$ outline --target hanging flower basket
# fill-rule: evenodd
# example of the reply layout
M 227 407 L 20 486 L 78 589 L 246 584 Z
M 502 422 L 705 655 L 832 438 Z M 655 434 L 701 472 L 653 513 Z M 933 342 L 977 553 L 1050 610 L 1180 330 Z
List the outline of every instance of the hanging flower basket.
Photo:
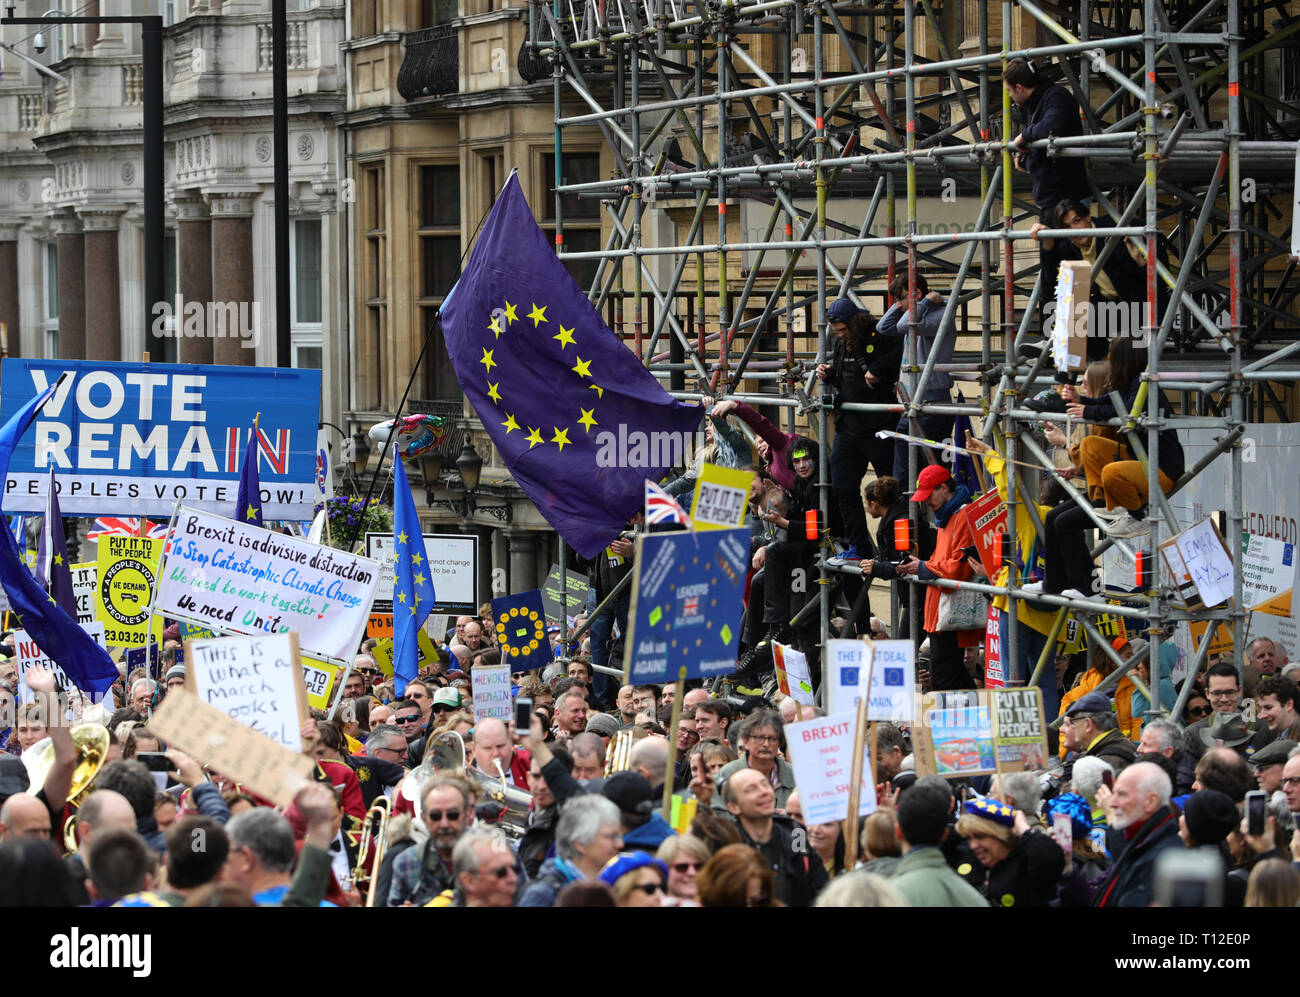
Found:
M 336 496 L 324 504 L 328 507 L 329 533 L 324 538 L 329 545 L 339 549 L 346 549 L 354 533 L 359 540 L 363 540 L 367 532 L 392 533 L 393 513 L 391 508 L 382 504 L 378 498 L 371 498 L 367 504 L 363 496 L 345 494 Z M 319 512 L 322 506 L 317 504 L 314 511 Z

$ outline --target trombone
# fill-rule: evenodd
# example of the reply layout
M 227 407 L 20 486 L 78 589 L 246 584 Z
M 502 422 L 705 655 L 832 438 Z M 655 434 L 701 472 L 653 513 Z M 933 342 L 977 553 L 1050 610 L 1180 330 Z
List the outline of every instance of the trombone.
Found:
M 388 825 L 391 817 L 391 802 L 387 797 L 379 796 L 364 816 L 361 836 L 358 847 L 357 861 L 353 871 L 353 882 L 360 883 L 364 878 L 369 880 L 364 907 L 374 907 L 380 867 L 386 850 Z M 367 871 L 367 863 L 372 847 L 374 851 L 373 862 Z

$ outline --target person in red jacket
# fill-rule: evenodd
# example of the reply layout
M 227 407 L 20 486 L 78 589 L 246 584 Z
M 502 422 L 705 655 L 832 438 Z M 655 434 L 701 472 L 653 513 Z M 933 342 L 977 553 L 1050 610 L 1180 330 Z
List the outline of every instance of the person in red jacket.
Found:
M 897 568 L 899 576 L 915 574 L 921 580 L 944 578 L 960 581 L 970 580 L 973 573 L 962 550 L 973 545 L 974 541 L 966 517 L 959 512 L 971 499 L 969 491 L 963 484 L 954 485 L 951 474 L 945 466 L 935 464 L 921 470 L 911 502 L 928 502 L 937 526 L 935 547 L 930 560 L 923 562 L 914 557 Z M 964 664 L 962 647 L 977 645 L 984 630 L 956 631 L 938 631 L 940 593 L 951 590 L 932 585 L 926 589 L 923 627 L 929 635 L 932 685 L 935 690 L 966 689 L 974 687 L 974 681 Z

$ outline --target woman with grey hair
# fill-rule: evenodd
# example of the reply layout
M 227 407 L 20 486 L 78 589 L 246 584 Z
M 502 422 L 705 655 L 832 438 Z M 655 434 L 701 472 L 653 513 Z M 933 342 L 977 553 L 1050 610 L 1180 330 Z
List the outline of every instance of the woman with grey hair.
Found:
M 519 907 L 552 907 L 560 890 L 570 883 L 586 879 L 596 879 L 606 864 L 620 852 L 623 846 L 621 816 L 617 806 L 602 795 L 583 795 L 571 799 L 563 805 L 556 830 L 556 856 L 543 863 L 536 878 L 528 884 Z
M 1114 779 L 1115 771 L 1111 765 L 1099 758 L 1084 756 L 1074 762 L 1072 770 L 1072 792 L 1084 797 L 1091 809 L 1094 828 L 1106 826 L 1106 815 L 1104 809 L 1098 806 L 1096 800 L 1097 792 L 1103 781 L 1103 774 L 1108 773 Z

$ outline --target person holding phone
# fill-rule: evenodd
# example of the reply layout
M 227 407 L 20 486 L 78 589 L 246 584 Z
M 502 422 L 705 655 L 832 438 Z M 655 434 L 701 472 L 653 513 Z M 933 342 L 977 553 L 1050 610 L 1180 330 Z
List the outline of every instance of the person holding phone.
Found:
M 867 482 L 862 489 L 863 503 L 868 513 L 879 520 L 876 534 L 877 552 L 875 560 L 862 562 L 863 573 L 875 578 L 893 580 L 900 607 L 900 624 L 897 637 L 904 639 L 911 635 L 911 586 L 897 582 L 897 565 L 915 553 L 923 560 L 927 560 L 934 551 L 934 531 L 927 518 L 919 517 L 912 524 L 916 534 L 911 550 L 898 550 L 895 540 L 896 524 L 909 519 L 911 506 L 904 494 L 900 481 L 893 477 L 880 477 Z M 920 632 L 914 636 L 918 645 L 922 638 Z

